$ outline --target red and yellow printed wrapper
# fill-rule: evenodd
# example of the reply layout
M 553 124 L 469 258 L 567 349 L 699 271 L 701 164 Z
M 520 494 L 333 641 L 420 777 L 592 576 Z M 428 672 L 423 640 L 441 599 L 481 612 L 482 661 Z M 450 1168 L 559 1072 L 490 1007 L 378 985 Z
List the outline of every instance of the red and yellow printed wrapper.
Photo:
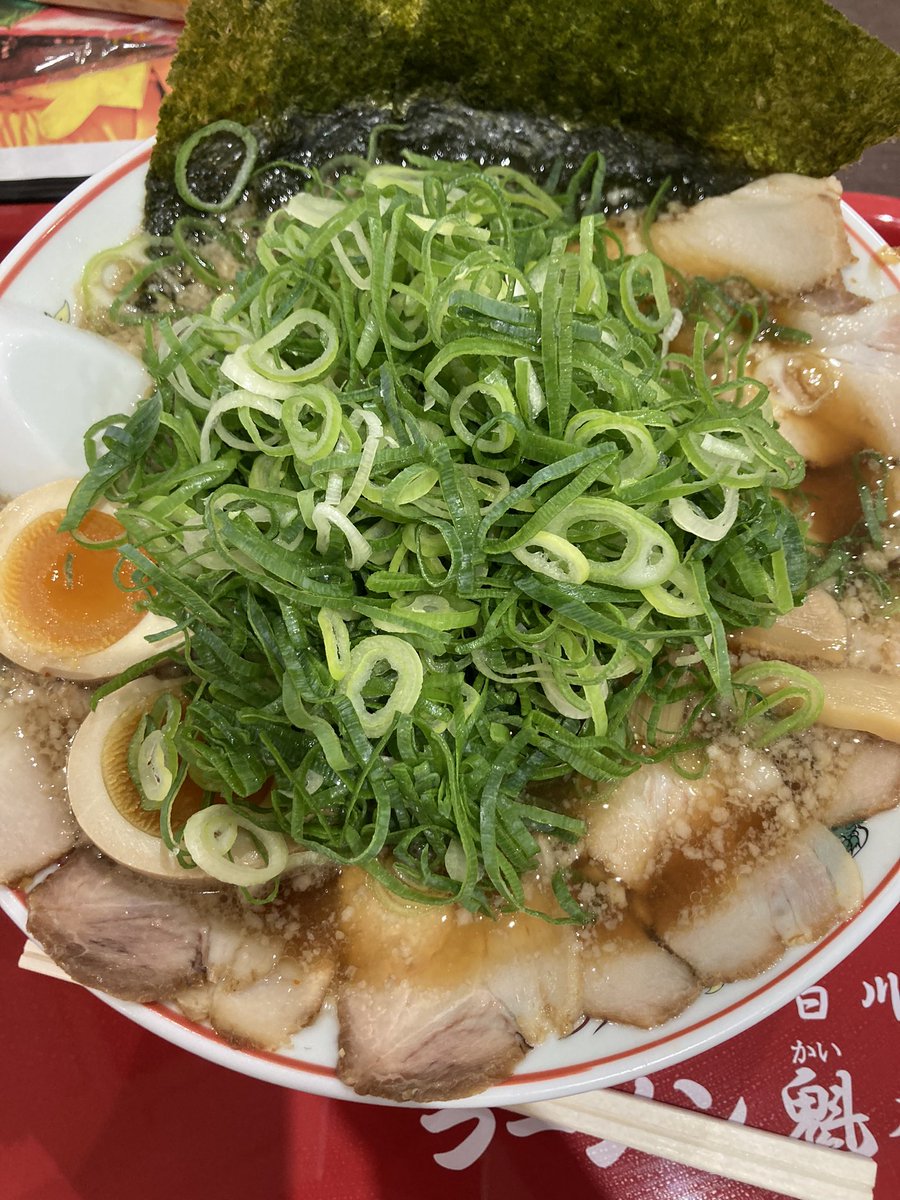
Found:
M 67 180 L 75 180 L 91 174 L 154 133 L 168 73 L 181 25 L 171 21 L 115 16 L 37 5 L 24 0 L 0 0 L 0 199 L 42 197 L 52 180 L 61 192 Z

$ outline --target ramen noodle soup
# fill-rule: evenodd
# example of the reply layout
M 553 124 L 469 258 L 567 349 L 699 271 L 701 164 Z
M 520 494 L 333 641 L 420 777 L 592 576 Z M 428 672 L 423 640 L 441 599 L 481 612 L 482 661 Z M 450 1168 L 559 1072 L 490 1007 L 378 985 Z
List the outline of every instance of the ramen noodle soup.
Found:
M 530 1046 L 568 1034 L 586 1017 L 650 1028 L 676 1017 L 704 988 L 759 975 L 792 946 L 816 941 L 860 908 L 863 884 L 851 853 L 854 826 L 899 801 L 900 641 L 896 615 L 895 393 L 900 372 L 900 296 L 870 301 L 848 290 L 841 271 L 852 261 L 835 180 L 776 174 L 692 205 L 607 216 L 577 188 L 548 189 L 510 168 L 411 158 L 396 163 L 359 162 L 316 173 L 267 216 L 239 201 L 229 215 L 180 226 L 173 251 L 143 236 L 89 266 L 83 282 L 85 319 L 113 337 L 147 321 L 143 350 L 155 386 L 130 417 L 114 419 L 85 479 L 54 482 L 9 502 L 0 514 L 0 639 L 5 683 L 1 748 L 15 786 L 0 794 L 0 879 L 28 888 L 29 932 L 74 980 L 128 1000 L 167 1002 L 237 1045 L 275 1051 L 332 1005 L 339 1019 L 338 1077 L 359 1092 L 396 1100 L 439 1101 L 476 1093 L 511 1074 Z M 238 129 L 236 154 L 253 164 L 254 135 Z

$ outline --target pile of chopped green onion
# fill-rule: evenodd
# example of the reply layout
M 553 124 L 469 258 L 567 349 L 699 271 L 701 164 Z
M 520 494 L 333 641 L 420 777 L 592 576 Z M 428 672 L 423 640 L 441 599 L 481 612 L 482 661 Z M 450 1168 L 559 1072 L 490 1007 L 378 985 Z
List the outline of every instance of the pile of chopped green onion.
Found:
M 327 186 L 316 177 L 262 226 L 250 264 L 198 314 L 161 316 L 148 323 L 146 360 L 157 387 L 129 418 L 106 423 L 102 452 L 75 493 L 67 520 L 71 528 L 101 495 L 113 501 L 128 538 L 120 551 L 152 594 L 151 607 L 185 632 L 186 705 L 159 718 L 172 764 L 170 801 L 186 773 L 248 820 L 340 863 L 362 864 L 402 897 L 481 908 L 525 905 L 522 877 L 537 861 L 540 834 L 576 840 L 582 828 L 546 783 L 576 775 L 603 782 L 629 774 L 655 752 L 635 742 L 628 717 L 640 695 L 657 711 L 677 694 L 715 698 L 732 694 L 726 631 L 770 622 L 799 602 L 809 570 L 802 526 L 773 493 L 799 484 L 804 464 L 771 423 L 764 388 L 743 375 L 746 353 L 761 323 L 758 306 L 732 307 L 728 329 L 714 303 L 684 313 L 685 290 L 651 252 L 629 258 L 601 215 L 576 211 L 577 186 L 556 197 L 515 171 L 409 157 L 405 166 L 360 164 Z M 554 889 L 571 918 L 580 913 L 560 875 Z M 670 346 L 687 315 L 692 333 L 677 354 Z

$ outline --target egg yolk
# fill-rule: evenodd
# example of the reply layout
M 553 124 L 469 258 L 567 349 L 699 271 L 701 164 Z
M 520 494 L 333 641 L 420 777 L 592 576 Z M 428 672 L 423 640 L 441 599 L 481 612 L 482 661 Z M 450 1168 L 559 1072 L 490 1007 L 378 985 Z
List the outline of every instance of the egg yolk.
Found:
M 143 715 L 142 708 L 122 715 L 112 726 L 105 740 L 101 757 L 101 772 L 104 785 L 112 803 L 122 816 L 139 830 L 160 837 L 160 818 L 158 810 L 150 810 L 142 808 L 140 793 L 131 778 L 128 768 L 128 751 L 131 740 Z M 176 828 L 182 826 L 192 814 L 202 807 L 204 791 L 188 777 L 186 778 L 172 804 L 171 823 Z
M 72 657 L 100 651 L 114 644 L 138 624 L 144 614 L 134 606 L 144 593 L 122 590 L 131 586 L 132 567 L 126 563 L 115 578 L 119 555 L 116 549 L 92 549 L 79 544 L 71 534 L 57 532 L 65 512 L 61 509 L 42 514 L 23 529 L 6 552 L 0 571 L 0 605 L 4 609 L 7 622 L 25 643 L 46 652 L 62 651 Z M 107 542 L 122 537 L 122 525 L 106 512 L 90 511 L 83 520 L 78 531 L 82 541 Z

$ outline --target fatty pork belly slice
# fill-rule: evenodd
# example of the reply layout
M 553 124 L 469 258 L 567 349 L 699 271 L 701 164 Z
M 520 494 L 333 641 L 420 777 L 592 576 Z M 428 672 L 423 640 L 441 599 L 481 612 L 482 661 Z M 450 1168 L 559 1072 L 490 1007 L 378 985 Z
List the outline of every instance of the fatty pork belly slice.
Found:
M 579 807 L 579 816 L 587 823 L 583 849 L 588 856 L 629 887 L 640 888 L 667 856 L 673 840 L 689 838 L 693 820 L 699 811 L 705 811 L 721 797 L 721 790 L 707 779 L 696 783 L 685 779 L 666 763 L 643 766 L 614 787 L 599 792 Z
M 18 884 L 61 858 L 75 846 L 81 835 L 68 801 L 65 776 L 66 757 L 71 740 L 90 708 L 90 688 L 80 683 L 35 675 L 0 657 L 0 856 L 0 883 Z
M 682 213 L 662 216 L 651 229 L 652 249 L 668 264 L 687 275 L 717 280 L 734 275 L 743 276 L 771 296 L 790 296 L 810 291 L 833 278 L 852 258 L 840 211 L 841 186 L 835 178 L 815 179 L 789 174 L 776 174 L 750 183 L 726 195 L 708 198 Z
M 361 871 L 348 868 L 341 876 L 339 908 L 343 973 L 338 1010 L 340 1026 L 339 1076 L 359 1092 L 404 1101 L 444 1100 L 470 1095 L 504 1079 L 522 1059 L 527 1045 L 569 1032 L 581 1013 L 581 984 L 576 931 L 519 913 L 495 919 L 474 916 L 453 907 L 409 904 L 397 900 Z
M 210 927 L 207 958 L 207 981 L 179 993 L 174 999 L 183 1012 L 194 1021 L 207 1020 L 216 1032 L 235 1044 L 273 1051 L 287 1044 L 293 1035 L 313 1021 L 321 1009 L 334 977 L 336 961 L 333 941 L 334 889 L 325 881 L 317 881 L 310 888 L 299 888 L 290 878 L 284 882 L 278 906 L 290 915 L 281 921 L 287 937 L 266 928 L 260 916 L 252 912 L 215 916 Z
M 863 304 L 852 312 L 834 314 L 822 311 L 813 298 L 778 310 L 781 321 L 810 335 L 810 343 L 776 348 L 764 343 L 749 372 L 768 386 L 773 414 L 784 437 L 815 467 L 826 468 L 843 462 L 859 450 L 872 449 L 889 456 L 900 457 L 900 408 L 897 403 L 897 382 L 900 377 L 900 294 Z
M 210 1000 L 208 1018 L 212 1027 L 221 1035 L 237 1045 L 273 1051 L 285 1046 L 294 1035 L 313 1021 L 321 1009 L 334 975 L 334 961 L 322 955 L 312 963 L 286 956 L 280 958 L 269 973 L 250 984 L 238 989 L 216 988 Z
M 675 1017 L 694 1000 L 701 990 L 699 982 L 689 966 L 651 938 L 640 924 L 628 913 L 612 929 L 600 922 L 580 934 L 583 980 L 583 1008 L 586 1016 L 644 1028 L 651 1028 Z
M 224 991 L 239 991 L 250 987 L 273 971 L 284 948 L 283 940 L 254 929 L 250 932 L 238 913 L 230 905 L 210 912 L 205 938 L 203 973 L 189 981 L 187 988 L 175 994 L 173 998 L 185 1015 L 196 1022 L 209 1019 L 214 995 L 220 988 Z
M 647 898 L 646 914 L 655 933 L 673 952 L 689 964 L 703 984 L 708 985 L 756 976 L 779 959 L 787 947 L 815 941 L 858 909 L 862 901 L 862 883 L 855 864 L 836 836 L 818 822 L 811 822 L 785 839 L 775 852 L 755 862 L 744 874 L 740 865 L 715 875 L 687 861 L 672 861 L 661 886 Z
M 62 779 L 34 754 L 14 723 L 9 721 L 0 732 L 0 883 L 15 883 L 56 861 L 74 847 L 78 836 L 78 828 L 66 798 Z
M 202 979 L 209 923 L 190 889 L 161 882 L 125 869 L 89 847 L 78 849 L 29 894 L 28 932 L 75 981 L 126 1000 L 142 1001 L 167 1000 L 192 981 Z
M 900 744 L 861 734 L 848 758 L 822 813 L 822 820 L 831 828 L 865 820 L 900 804 Z

